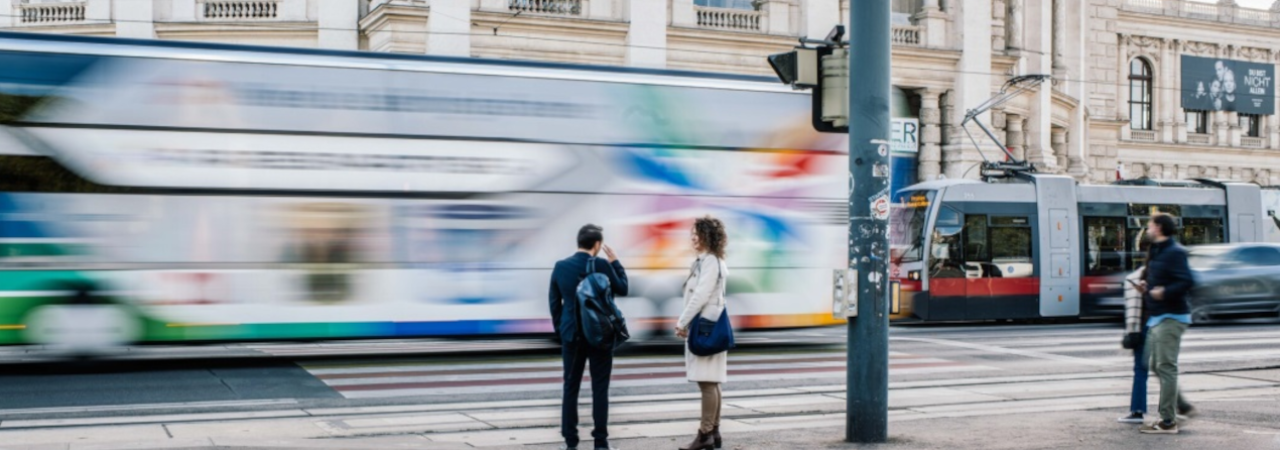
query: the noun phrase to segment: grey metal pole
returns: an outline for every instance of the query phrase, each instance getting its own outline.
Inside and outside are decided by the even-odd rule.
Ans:
[[[850,147],[849,252],[850,264],[857,269],[858,316],[849,320],[848,340],[846,440],[857,443],[884,443],[887,439],[888,361],[888,233],[887,206],[890,199],[888,145],[890,120],[891,56],[890,28],[891,14],[890,0],[854,0],[850,8],[850,38],[849,143]]]

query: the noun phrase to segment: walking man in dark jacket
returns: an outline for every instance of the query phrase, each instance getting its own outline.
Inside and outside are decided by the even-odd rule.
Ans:
[[[607,426],[609,401],[608,395],[613,359],[612,351],[596,349],[588,345],[582,332],[576,292],[579,282],[586,277],[588,264],[593,264],[595,273],[604,273],[609,279],[614,296],[621,297],[628,295],[628,280],[624,269],[611,248],[603,244],[602,228],[588,223],[579,230],[577,240],[578,251],[573,255],[557,262],[551,276],[549,302],[551,315],[556,334],[561,341],[564,366],[564,378],[561,432],[565,442],[561,449],[576,450],[579,441],[578,430],[578,398],[585,369],[589,361],[591,376],[594,450],[609,450]],[[608,263],[595,257],[602,250],[607,257]]]
[[[1173,239],[1177,232],[1176,221],[1171,215],[1156,213],[1150,220],[1147,231],[1152,240],[1152,245],[1143,286],[1144,306],[1147,317],[1148,336],[1146,340],[1146,351],[1150,361],[1149,367],[1156,373],[1160,383],[1159,408],[1160,420],[1141,427],[1140,432],[1151,434],[1177,434],[1178,430],[1176,413],[1180,410],[1189,416],[1195,409],[1188,404],[1181,405],[1177,381],[1178,371],[1178,357],[1182,336],[1191,323],[1188,295],[1194,284],[1186,250]]]

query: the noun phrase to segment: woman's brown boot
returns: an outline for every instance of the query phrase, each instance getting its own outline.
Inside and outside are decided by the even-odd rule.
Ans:
[[[688,445],[679,449],[680,450],[714,450],[714,439],[711,434],[702,432],[699,430],[693,441]]]
[[[717,426],[712,429],[711,435],[713,439],[715,449],[722,449],[722,438],[720,433],[719,426]]]

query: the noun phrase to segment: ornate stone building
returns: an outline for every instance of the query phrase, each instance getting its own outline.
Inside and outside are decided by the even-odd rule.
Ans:
[[[978,177],[977,165],[983,159],[959,124],[967,110],[990,98],[1011,75],[1039,73],[1052,74],[1055,81],[982,116],[1015,154],[1047,171],[1070,174],[1085,182],[1109,182],[1118,176],[1164,178],[1215,177],[1280,185],[1280,124],[1275,113],[1247,115],[1230,111],[1190,111],[1182,108],[1181,57],[1185,55],[1273,64],[1280,59],[1280,11],[1243,8],[1231,0],[1209,3],[1187,0],[893,0],[894,83],[907,100],[900,114],[920,119],[919,162],[920,179]],[[799,37],[822,37],[848,14],[849,0],[0,0],[10,2],[11,13],[0,17],[0,27],[26,31],[274,45],[648,67],[772,75],[763,57],[793,47]],[[987,158],[999,157],[981,131],[971,127]]]

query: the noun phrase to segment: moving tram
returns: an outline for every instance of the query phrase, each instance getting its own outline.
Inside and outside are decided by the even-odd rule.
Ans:
[[[1264,192],[1258,185],[1208,180],[1164,182],[1123,182],[1111,185],[1078,185],[1068,176],[1027,173],[1001,182],[986,183],[972,180],[939,180],[912,185],[895,193],[891,222],[891,253],[890,278],[898,285],[891,310],[896,321],[959,321],[1061,318],[1123,314],[1122,276],[1144,264],[1145,246],[1142,237],[1148,218],[1155,212],[1173,214],[1180,222],[1180,242],[1186,245],[1263,241],[1264,225],[1274,221],[1274,210],[1264,210]]]

